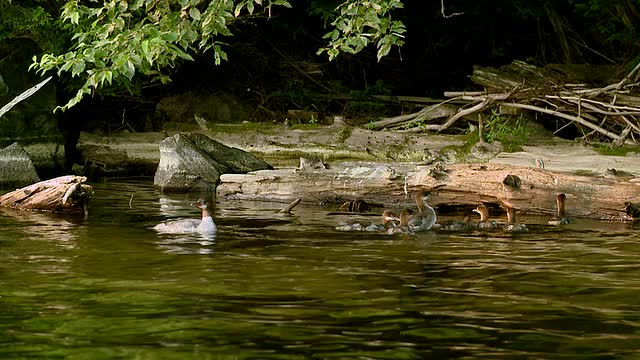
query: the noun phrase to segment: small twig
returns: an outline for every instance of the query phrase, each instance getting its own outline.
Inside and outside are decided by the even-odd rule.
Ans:
[[[615,105],[615,97],[611,103],[589,99],[581,98],[580,96],[581,101],[585,103],[591,103],[602,106],[607,108],[619,110],[628,110],[633,111],[640,112],[640,108],[636,107],[628,106]],[[568,101],[577,100],[579,97],[569,96],[546,95],[545,97],[551,99],[559,99]]]
[[[461,12],[455,12],[449,15],[446,15],[445,11],[444,0],[441,0],[441,12],[443,17],[445,18],[449,18],[455,16],[462,15],[465,13]]]
[[[580,106],[598,113],[604,115],[640,115],[640,109],[637,109],[637,111],[613,111],[615,112],[603,110],[594,105],[586,103],[583,103],[583,100],[579,100],[567,99],[570,103],[577,104],[580,110]],[[599,103],[603,106],[607,106],[605,103]]]
[[[135,194],[132,194],[129,201],[129,208],[132,208],[132,202],[134,195]]]
[[[481,145],[485,143],[484,138],[484,126],[482,113],[478,113],[478,129],[479,141],[478,141]]]
[[[287,206],[277,212],[280,213],[285,213],[290,214],[292,209],[296,207],[301,201],[301,200],[302,199],[298,198],[295,200]]]
[[[638,64],[616,85],[615,89],[618,90],[623,87],[626,83],[633,75],[636,72],[640,69],[640,62],[638,62]]]
[[[454,122],[463,117],[474,113],[482,110],[488,106],[492,101],[489,96],[485,100],[475,105],[470,108],[462,110],[457,113],[448,119],[445,123],[441,125],[437,131],[442,131],[450,127]]]

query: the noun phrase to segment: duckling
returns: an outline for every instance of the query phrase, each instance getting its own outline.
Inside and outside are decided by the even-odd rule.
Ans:
[[[378,231],[385,231],[386,229],[394,227],[394,222],[398,222],[401,220],[390,210],[385,210],[382,215],[382,224],[372,224],[368,226],[363,225],[359,223],[345,224],[337,226],[336,229],[338,231],[369,231],[373,232]]]
[[[436,222],[437,218],[434,208],[430,206],[427,202],[430,195],[429,193],[423,194],[419,193],[415,195],[415,199],[418,209],[418,214],[411,216],[409,221],[408,226],[413,232],[427,231],[432,229],[432,228]]]
[[[398,222],[401,222],[401,218],[398,218],[393,211],[389,210],[385,210],[382,215],[382,224],[372,224],[366,227],[364,231],[375,232],[387,231],[388,229],[392,229],[396,227]]]
[[[468,231],[476,228],[476,225],[471,221],[470,216],[465,216],[462,222],[458,221],[449,221],[442,223],[434,224],[433,229],[440,231],[444,231],[459,232]]]
[[[623,210],[627,213],[623,216],[623,220],[630,221],[640,221],[640,204],[628,202],[624,202],[625,207],[621,210]]]
[[[406,208],[400,212],[399,225],[395,227],[387,229],[387,234],[389,235],[403,233],[414,235],[415,233],[413,229],[409,225],[414,215],[413,210]]]
[[[369,206],[367,202],[361,199],[355,199],[357,200],[353,200],[345,202],[340,206],[340,210],[346,212],[356,212],[360,213],[369,211]]]
[[[504,231],[517,232],[526,232],[529,230],[525,224],[521,224],[517,223],[516,219],[516,215],[515,211],[511,205],[503,202],[502,205],[505,209],[507,214],[507,223],[504,227]]]
[[[487,207],[483,204],[479,204],[476,208],[476,209],[471,210],[474,212],[479,214],[480,216],[480,220],[477,224],[477,227],[481,229],[495,229],[499,226],[498,225],[495,221],[489,220],[489,211]]]
[[[569,224],[570,220],[565,216],[565,203],[566,195],[563,193],[558,194],[556,199],[557,203],[557,215],[551,219],[547,221],[549,225],[562,225]]]

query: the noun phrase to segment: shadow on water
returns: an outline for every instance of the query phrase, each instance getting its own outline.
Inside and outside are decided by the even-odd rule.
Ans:
[[[320,358],[355,359],[485,358],[615,358],[636,356],[640,330],[640,278],[638,225],[579,220],[565,227],[546,227],[542,218],[523,218],[531,227],[530,233],[514,234],[503,232],[421,233],[416,236],[337,232],[333,229],[345,218],[327,215],[328,210],[317,206],[299,205],[291,216],[276,213],[284,204],[218,200],[214,214],[219,231],[214,235],[159,235],[151,227],[162,221],[199,217],[198,209],[189,206],[195,195],[167,195],[154,191],[149,181],[95,183],[96,197],[91,201],[88,218],[0,210],[0,338],[0,358],[64,358],[297,359]]]

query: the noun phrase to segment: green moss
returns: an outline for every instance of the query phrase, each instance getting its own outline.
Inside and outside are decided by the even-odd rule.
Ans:
[[[617,147],[606,144],[595,144],[594,147],[595,151],[602,155],[617,156],[626,156],[630,152],[638,152],[638,147],[633,147],[627,146]]]
[[[303,123],[299,124],[295,124],[291,125],[290,129],[293,130],[316,130],[325,126],[315,122],[312,123],[304,124]]]
[[[352,132],[353,131],[351,127],[344,127],[339,130],[338,135],[336,141],[339,143],[343,143],[351,136]]]
[[[335,149],[311,148],[289,147],[284,147],[271,151],[251,151],[251,153],[257,156],[275,166],[298,166],[300,157],[313,157],[318,158],[327,163],[339,161],[379,161],[380,157],[374,155],[366,152],[360,152],[349,149]]]
[[[594,176],[598,175],[597,173],[591,170],[577,170],[573,172],[574,175],[583,176]]]
[[[217,124],[210,129],[212,132],[221,133],[233,133],[254,132],[271,135],[275,134],[282,129],[283,125],[281,124],[272,123],[250,122],[238,124]]]

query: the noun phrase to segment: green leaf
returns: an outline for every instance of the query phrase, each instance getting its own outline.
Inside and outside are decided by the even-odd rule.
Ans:
[[[147,40],[143,40],[141,44],[141,48],[146,60],[150,63],[152,63],[152,58],[150,53],[149,52],[149,41]]]
[[[188,54],[184,52],[180,51],[177,54],[180,58],[191,61],[195,61],[194,60],[191,55]]]
[[[73,65],[72,72],[72,77],[74,77],[80,75],[85,69],[85,62],[83,61],[78,61]]]
[[[170,32],[162,34],[161,38],[166,41],[170,42],[174,42],[176,41],[178,37],[177,33],[173,32]]]
[[[200,12],[197,8],[193,7],[189,9],[189,16],[190,14],[191,18],[197,21],[199,21],[201,17],[201,13]]]
[[[126,77],[131,81],[135,73],[135,68],[133,63],[129,60],[127,60],[123,65],[122,69],[121,67],[124,76]]]
[[[378,49],[377,56],[378,61],[380,61],[382,57],[386,56],[389,53],[391,46],[389,43],[385,43]]]

